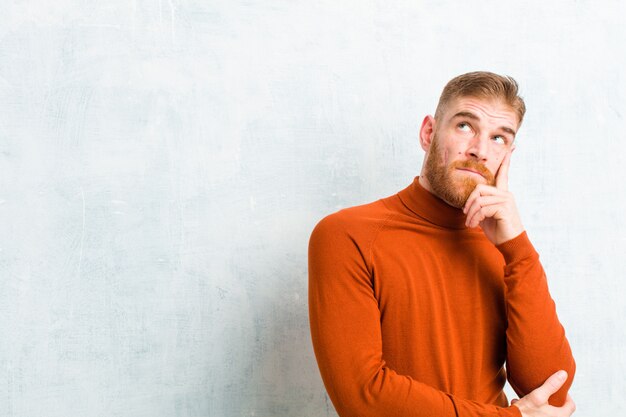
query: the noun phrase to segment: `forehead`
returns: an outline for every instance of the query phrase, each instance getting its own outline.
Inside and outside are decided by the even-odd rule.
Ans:
[[[479,119],[487,123],[495,123],[500,125],[507,126],[514,130],[518,125],[518,119],[517,114],[513,108],[500,99],[487,99],[471,97],[458,97],[449,104],[443,116],[444,121],[449,121],[458,113],[464,112],[473,114]]]

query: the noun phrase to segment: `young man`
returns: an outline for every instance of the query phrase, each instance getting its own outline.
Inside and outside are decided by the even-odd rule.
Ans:
[[[434,116],[426,116],[420,130],[420,143],[426,154],[421,174],[407,188],[392,196],[364,205],[345,209],[323,218],[313,231],[309,245],[309,311],[313,345],[324,384],[340,417],[424,416],[450,417],[497,416],[570,416],[576,408],[568,392],[576,366],[549,292],[544,271],[523,227],[512,195],[507,188],[509,166],[516,133],[526,110],[513,79],[486,72],[474,72],[455,77],[445,86]],[[510,406],[502,389],[507,377],[520,398]]]

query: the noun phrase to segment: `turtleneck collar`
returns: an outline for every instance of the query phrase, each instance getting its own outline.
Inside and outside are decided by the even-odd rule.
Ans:
[[[411,184],[406,188],[397,194],[404,205],[415,214],[429,222],[441,227],[455,229],[465,229],[465,215],[462,210],[451,206],[424,188],[419,182],[419,176],[416,176]]]

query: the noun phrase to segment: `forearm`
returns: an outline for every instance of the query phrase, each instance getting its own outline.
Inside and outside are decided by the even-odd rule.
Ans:
[[[501,407],[460,398],[436,389],[409,376],[399,374],[387,366],[381,356],[378,341],[364,342],[363,336],[368,333],[368,328],[359,333],[328,322],[320,314],[317,307],[313,306],[310,313],[313,344],[321,375],[328,393],[340,417],[378,417],[382,416],[427,417],[433,416],[444,417],[521,417],[518,407]],[[352,316],[343,306],[343,318]]]
[[[498,246],[505,258],[506,263],[504,280],[506,288],[507,316],[508,323],[507,334],[507,369],[511,385],[520,396],[524,396],[542,384],[553,373],[562,369],[568,372],[568,379],[558,391],[550,397],[550,404],[560,406],[564,403],[575,373],[575,362],[563,328],[557,317],[555,304],[550,296],[546,277],[538,256],[525,232],[515,238]]]

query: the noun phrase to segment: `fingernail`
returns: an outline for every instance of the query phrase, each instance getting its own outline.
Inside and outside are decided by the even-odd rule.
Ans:
[[[565,371],[559,371],[558,374],[558,378],[561,380],[565,380],[567,377],[567,372]]]

